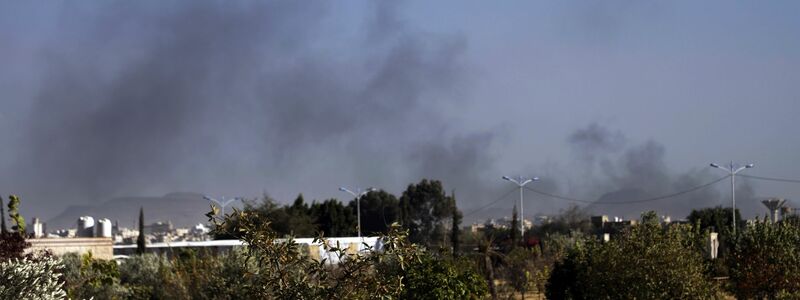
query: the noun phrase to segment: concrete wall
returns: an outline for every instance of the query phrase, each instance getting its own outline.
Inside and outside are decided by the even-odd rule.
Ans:
[[[85,238],[56,238],[26,239],[32,245],[26,251],[26,253],[41,250],[49,250],[54,254],[59,256],[68,253],[77,253],[81,255],[91,251],[93,258],[109,260],[113,259],[113,243],[111,238]]]

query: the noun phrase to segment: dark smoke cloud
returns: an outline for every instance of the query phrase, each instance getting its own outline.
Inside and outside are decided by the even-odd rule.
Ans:
[[[493,171],[494,160],[486,154],[494,139],[494,134],[485,133],[454,137],[449,143],[440,141],[432,141],[424,145],[419,146],[409,157],[415,169],[414,174],[423,174],[430,178],[449,178],[444,184],[452,189],[457,187],[459,198],[484,200],[492,196],[494,189],[484,177]],[[464,204],[468,205],[475,201],[463,201]]]
[[[176,191],[232,196],[259,196],[263,189],[284,202],[301,192],[313,200],[336,196],[337,185],[376,186],[397,193],[422,178],[441,179],[448,190],[455,189],[463,210],[479,207],[514,188],[498,178],[504,174],[497,169],[493,150],[501,140],[495,130],[465,132],[454,126],[442,109],[463,106],[460,96],[468,93],[474,71],[463,59],[470,43],[461,35],[421,31],[404,20],[400,2],[372,2],[366,12],[331,13],[339,8],[325,1],[300,2],[290,1],[236,3],[196,1],[188,3],[72,3],[43,7],[2,5],[0,20],[21,20],[16,29],[0,29],[0,52],[0,65],[13,67],[0,72],[0,91],[3,103],[0,113],[0,133],[7,146],[0,148],[0,193],[22,193],[27,211],[45,217],[74,204],[95,204],[117,196],[159,196]],[[598,124],[590,124],[566,137],[575,161],[549,167],[520,165],[522,175],[543,177],[532,188],[599,201],[625,201],[661,195],[711,181],[723,174],[707,169],[679,171],[669,169],[665,161],[667,149],[656,141],[632,143],[622,133]],[[563,18],[581,48],[585,38],[592,42],[612,42],[639,29],[630,22],[645,25],[654,13],[653,5],[627,2],[578,10],[577,17]],[[691,208],[728,204],[726,188],[711,188],[664,201],[635,205],[593,205],[594,212],[633,217],[649,209],[683,218]],[[557,212],[569,203],[526,192],[526,215]],[[753,185],[742,178],[737,196],[739,206],[764,211],[754,199]],[[515,199],[514,195],[479,216],[508,216]],[[7,79],[28,84],[25,88],[11,89]],[[531,156],[506,158],[515,161],[530,161],[537,153],[525,153]],[[29,64],[15,63],[19,58],[28,58]]]
[[[576,157],[583,162],[593,166],[597,160],[603,158],[608,155],[615,153],[623,149],[626,141],[624,136],[621,131],[613,131],[596,123],[590,123],[587,127],[579,129],[574,132],[568,137],[567,141]]]
[[[684,218],[693,209],[720,205],[721,196],[717,186],[658,201],[620,205],[602,204],[612,202],[634,201],[656,197],[684,190],[710,182],[724,175],[715,173],[708,169],[693,169],[682,173],[669,169],[665,161],[666,151],[665,147],[659,143],[651,140],[628,146],[623,146],[626,139],[621,132],[611,130],[601,125],[594,123],[577,130],[568,138],[568,142],[578,159],[600,171],[594,173],[585,188],[584,195],[600,195],[588,199],[596,202],[588,206],[593,212],[635,218],[645,211],[654,210],[663,215],[669,215],[675,218]],[[741,195],[744,200],[748,195]]]
[[[341,32],[330,28],[354,20],[328,19],[329,6],[324,2],[301,3],[288,1],[240,5],[218,2],[154,5],[134,3],[85,7],[78,4],[66,4],[58,11],[52,34],[40,48],[42,82],[29,110],[23,143],[18,147],[15,168],[22,172],[1,179],[16,191],[32,196],[32,211],[53,213],[69,204],[104,201],[113,196],[159,194],[180,190],[214,193],[257,194],[264,188],[277,190],[278,195],[307,192],[304,180],[319,183],[308,194],[329,195],[336,192],[331,186],[347,184],[351,176],[357,181],[398,190],[424,177],[440,178],[451,188],[469,190],[458,197],[468,204],[478,181],[475,174],[492,163],[486,151],[492,142],[492,132],[460,134],[450,129],[436,105],[464,86],[470,68],[460,60],[468,44],[463,37],[415,31],[398,17],[399,5],[384,2],[375,5],[364,15],[367,31]],[[391,168],[376,166],[391,163]]]

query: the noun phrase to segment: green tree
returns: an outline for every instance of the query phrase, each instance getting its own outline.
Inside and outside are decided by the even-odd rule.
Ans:
[[[557,299],[704,299],[717,297],[717,289],[707,276],[708,266],[702,254],[701,236],[689,226],[679,225],[665,227],[653,222],[647,222],[642,224],[625,229],[622,234],[605,243],[592,239],[580,244],[571,250],[564,260],[557,263],[548,281],[546,292],[548,298]]]
[[[454,257],[458,257],[460,250],[460,237],[461,233],[460,226],[462,222],[463,215],[458,209],[455,195],[455,191],[452,191],[450,199],[451,197],[452,205],[451,236],[452,250]]]
[[[398,221],[399,209],[399,204],[397,198],[393,195],[383,190],[367,192],[360,200],[362,231],[364,234],[371,235],[383,233],[387,233],[391,224]],[[357,208],[356,200],[352,200],[348,205],[351,210],[355,212]]]
[[[290,239],[281,241],[264,215],[251,211],[234,209],[233,213],[221,219],[216,217],[216,209],[207,214],[215,231],[238,232],[240,237],[248,246],[243,256],[255,266],[242,278],[249,283],[241,287],[242,293],[236,298],[255,299],[378,299],[417,298],[425,299],[447,297],[454,299],[480,298],[485,289],[479,277],[465,266],[435,258],[428,252],[408,242],[405,232],[395,223],[381,239],[384,243],[382,251],[363,250],[357,251],[333,244],[320,237],[316,240],[324,250],[340,257],[338,264],[331,266],[325,260],[319,261],[308,256],[305,249]]]
[[[409,237],[410,241],[428,246],[436,246],[438,241],[443,240],[445,228],[444,225],[446,220],[450,217],[452,209],[452,202],[446,194],[440,181],[423,179],[419,184],[410,184],[400,199],[401,215],[402,224],[409,232]]]
[[[243,210],[261,216],[260,220],[267,222],[270,224],[272,230],[280,236],[300,236],[309,237],[314,235],[318,229],[314,223],[315,221],[312,215],[312,209],[305,201],[301,193],[291,205],[280,205],[273,199],[266,195],[263,196],[260,201],[244,201],[244,206]],[[232,233],[234,237],[238,238],[237,233]],[[230,222],[235,222],[236,215],[232,221]]]
[[[8,208],[9,210],[9,215],[11,219],[15,225],[11,227],[16,233],[21,235],[25,235],[26,229],[26,223],[24,218],[19,212],[19,207],[21,202],[19,197],[15,195],[10,195],[9,198]]]
[[[536,276],[537,271],[534,263],[537,256],[535,252],[537,248],[530,249],[517,247],[513,249],[511,252],[506,255],[504,260],[506,267],[505,278],[517,292],[521,294],[521,299],[525,299],[525,295],[531,288],[535,287],[537,277]]]
[[[494,259],[502,256],[503,255],[493,249],[494,241],[493,237],[490,235],[484,235],[478,242],[478,248],[480,256],[478,264],[479,264],[486,282],[492,299],[497,299],[498,295],[497,288],[495,284],[496,274],[494,264]]]
[[[8,230],[6,224],[6,220],[4,206],[3,199],[1,195],[0,198],[0,234],[5,234]]]
[[[787,222],[781,222],[774,224],[765,219],[754,223],[741,232],[732,249],[732,256],[730,260],[731,279],[734,284],[734,292],[739,299],[774,299],[780,296],[795,299],[800,298],[800,228]]]
[[[401,298],[406,299],[482,299],[487,292],[486,283],[476,270],[474,270],[474,266],[463,260],[455,260],[444,258],[439,258],[429,255],[422,255],[418,261],[413,263],[403,275],[404,290]]]
[[[719,206],[711,208],[706,208],[698,210],[694,210],[687,216],[687,220],[693,225],[698,227],[703,232],[708,230],[719,233],[721,238],[727,240],[730,236],[732,225],[732,215],[731,208],[723,208]],[[738,209],[735,212],[736,223],[739,230],[740,231],[745,228],[746,224],[742,219]]]
[[[576,205],[572,205],[562,211],[549,222],[537,227],[532,230],[531,234],[537,236],[542,237],[547,235],[556,233],[565,234],[570,234],[575,231],[577,231],[588,234],[593,232],[590,215],[587,211]]]
[[[311,206],[311,213],[315,220],[317,226],[320,232],[329,237],[335,237],[352,236],[356,234],[357,220],[353,210],[343,204],[335,199],[329,199],[320,203],[314,202]]]
[[[68,253],[62,257],[64,264],[63,277],[68,296],[72,299],[119,299],[124,298],[129,295],[129,291],[120,284],[120,273],[116,262],[104,260],[94,259],[91,253],[80,255],[73,253]]]
[[[139,216],[138,225],[139,233],[137,239],[137,248],[136,253],[140,255],[145,253],[146,249],[146,243],[144,227],[144,220],[143,207],[140,207],[140,212]]]
[[[511,247],[512,249],[516,247],[519,243],[519,237],[520,233],[519,228],[519,223],[517,210],[517,206],[515,204],[513,207],[512,213],[512,217],[510,232]]]
[[[316,235],[317,229],[309,206],[305,201],[303,195],[299,194],[291,206],[285,207],[284,210],[283,219],[277,219],[273,221],[276,231],[283,233],[285,235],[289,235],[303,237],[312,237]]]
[[[8,204],[9,209],[8,213],[12,220],[16,225],[12,226],[12,230],[0,232],[0,262],[9,259],[21,258],[24,252],[24,249],[31,245],[25,241],[25,224],[24,218],[20,215],[18,211],[20,203],[20,199],[16,196],[12,195]],[[5,215],[0,215],[0,216],[5,221]]]

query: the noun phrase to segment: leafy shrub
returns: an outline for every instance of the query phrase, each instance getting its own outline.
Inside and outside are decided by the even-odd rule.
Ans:
[[[63,288],[63,284],[59,271],[64,267],[58,258],[45,253],[43,254],[29,255],[22,258],[17,258],[5,261],[0,263],[0,299],[64,299],[67,295]]]
[[[90,253],[80,256],[74,253],[70,253],[62,256],[64,264],[63,274],[67,291],[70,298],[75,299],[117,299],[127,297],[129,291],[120,285],[119,279],[120,275],[116,262],[104,260],[94,259]]]
[[[403,275],[404,288],[401,298],[408,299],[479,299],[488,292],[485,280],[464,260],[453,260],[445,258],[438,258],[431,255],[423,255],[419,260],[412,263]]]
[[[730,260],[731,278],[734,284],[734,292],[738,298],[744,299],[755,298],[775,298],[779,296],[787,297],[791,295],[800,296],[800,228],[788,222],[783,222],[776,224],[763,220],[748,226],[734,244],[732,259]]]
[[[324,250],[335,253],[341,259],[337,265],[331,265],[324,259],[320,261],[308,257],[300,246],[290,240],[280,241],[267,220],[258,214],[235,210],[233,214],[221,220],[214,218],[216,210],[207,214],[214,225],[214,233],[223,234],[236,233],[248,246],[244,256],[254,262],[252,273],[247,273],[250,284],[243,287],[245,298],[294,299],[392,299],[401,298],[449,298],[458,299],[483,296],[486,290],[485,285],[477,273],[454,262],[435,258],[425,251],[408,242],[407,233],[396,224],[392,225],[389,233],[381,238],[384,243],[382,251],[363,250],[353,253],[320,237],[316,240],[323,245]],[[227,222],[233,218],[236,222]]]
[[[707,277],[708,267],[702,255],[699,235],[688,226],[680,225],[663,228],[655,222],[643,222],[643,224],[631,227],[609,242],[603,243],[593,239],[580,243],[568,253],[565,259],[557,263],[548,281],[546,292],[548,298],[557,299],[617,299],[662,299],[711,298],[716,296],[716,288]]]
[[[0,232],[0,261],[5,261],[11,259],[17,259],[23,257],[24,249],[28,247],[30,244],[26,242],[24,236],[15,232],[6,231],[8,232]]]

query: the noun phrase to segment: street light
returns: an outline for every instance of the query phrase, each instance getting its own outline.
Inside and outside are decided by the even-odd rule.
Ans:
[[[221,208],[222,215],[224,218],[225,214],[225,207],[227,206],[234,201],[239,200],[242,198],[236,197],[233,198],[225,200],[227,199],[223,196],[221,201],[210,197],[205,195],[202,197],[206,200],[214,202],[218,204]]]
[[[525,185],[534,181],[538,181],[539,179],[538,177],[528,178],[523,178],[522,176],[518,176],[516,179],[508,176],[503,176],[502,179],[506,180],[518,185],[520,194],[520,210],[521,220],[520,224],[521,236],[524,240],[524,220],[523,197],[523,188]]]
[[[357,224],[358,237],[361,238],[361,229],[360,206],[360,198],[370,192],[378,190],[376,189],[371,187],[366,189],[362,191],[361,189],[356,189],[356,193],[344,187],[340,187],[339,190],[350,194],[356,198],[357,204],[357,212],[358,226]]]
[[[735,175],[741,171],[748,168],[753,168],[755,164],[748,164],[744,166],[739,167],[732,162],[727,166],[721,166],[715,163],[711,163],[710,166],[719,169],[723,170],[729,173],[731,181],[731,188],[732,210],[732,225],[733,227],[732,232],[735,237],[736,231],[736,226],[735,203]]]

